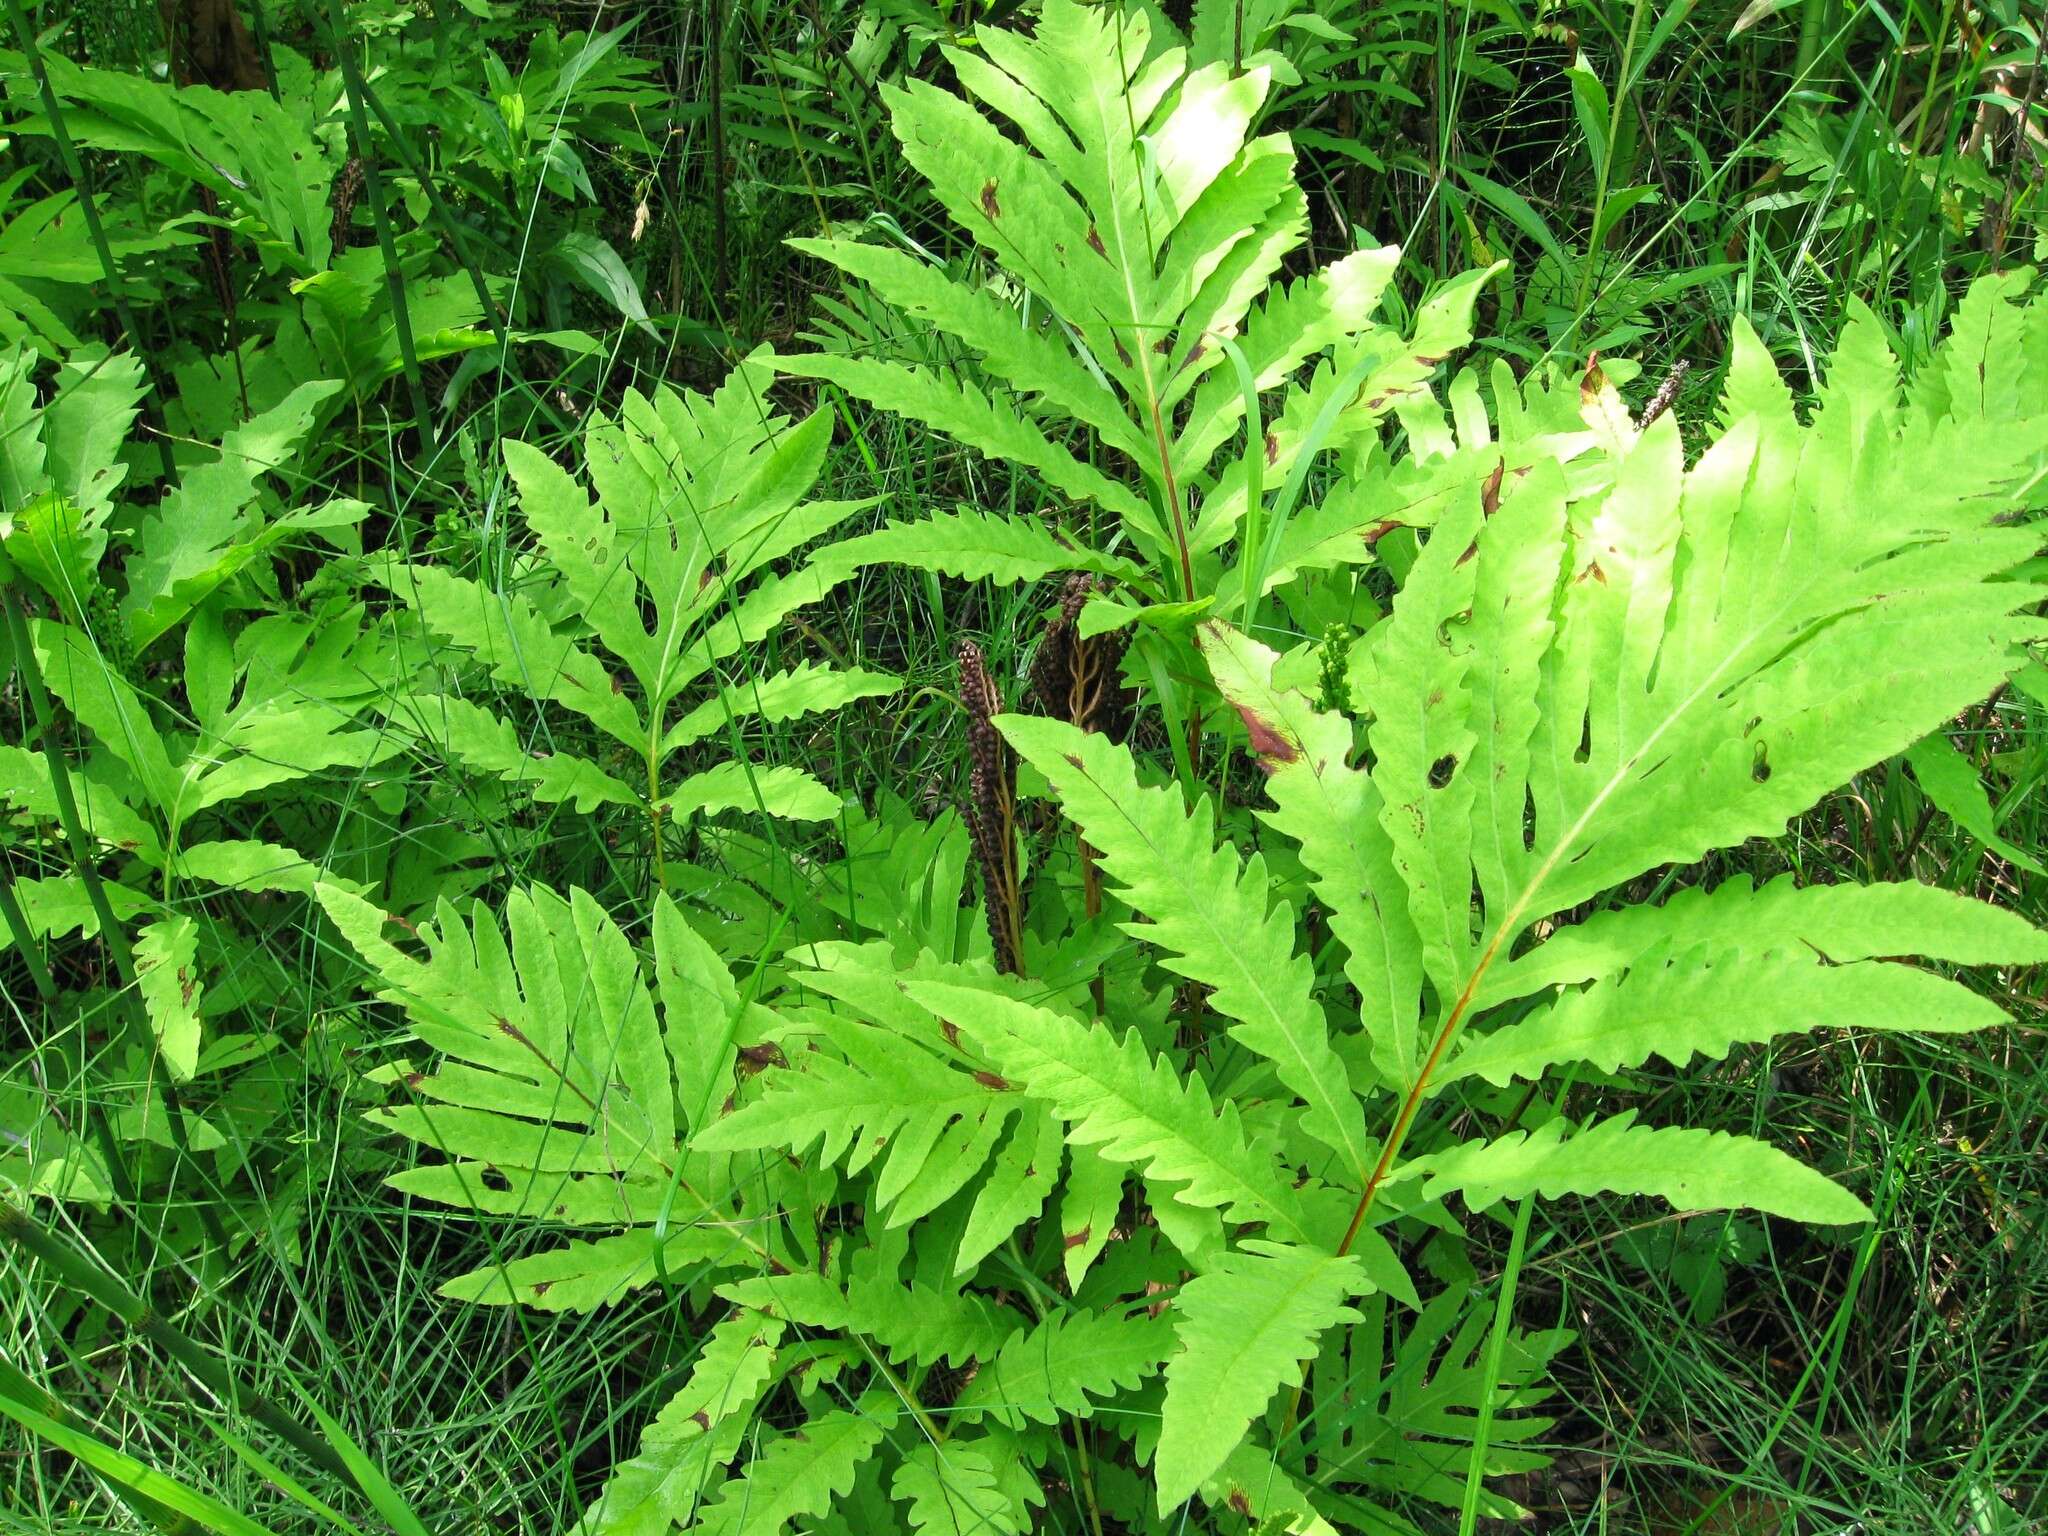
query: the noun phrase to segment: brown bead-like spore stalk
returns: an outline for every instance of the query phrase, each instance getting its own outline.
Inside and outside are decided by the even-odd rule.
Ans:
[[[962,704],[968,716],[970,787],[966,816],[983,882],[988,923],[997,969],[1011,975],[1021,974],[1021,908],[1015,823],[1015,758],[993,725],[993,717],[1004,711],[1003,699],[989,673],[980,647],[963,640],[957,650]]]

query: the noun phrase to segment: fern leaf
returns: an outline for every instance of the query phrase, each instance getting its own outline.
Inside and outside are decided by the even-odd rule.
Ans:
[[[993,1464],[983,1449],[951,1438],[943,1443],[919,1445],[898,1466],[890,1484],[892,1496],[908,1505],[911,1530],[922,1536],[1021,1536],[1031,1527],[1028,1511],[1018,1509],[999,1487]]]
[[[989,1176],[977,1194],[959,1241],[953,1272],[956,1277],[967,1275],[991,1252],[1019,1228],[1038,1215],[1058,1175],[1064,1144],[1058,1120],[1041,1111],[1017,1116],[989,1165]]]
[[[579,814],[589,814],[602,804],[639,806],[643,799],[630,786],[584,759],[569,753],[535,753],[522,744],[512,723],[468,701],[445,694],[411,701],[416,725],[440,754],[469,768],[522,785],[541,803],[570,803]]]
[[[133,944],[138,988],[164,1063],[174,1080],[189,1081],[196,1071],[201,1033],[198,1005],[202,987],[197,968],[197,924],[188,916],[171,916],[144,925]]]
[[[639,614],[639,587],[604,507],[594,506],[574,478],[535,447],[509,438],[502,445],[507,470],[518,491],[521,511],[576,602],[577,610],[611,654],[625,663],[646,688],[651,685],[658,653]]]
[[[1064,1416],[1080,1418],[1092,1411],[1094,1399],[1107,1399],[1134,1388],[1158,1370],[1173,1344],[1167,1319],[1142,1312],[1124,1318],[1108,1311],[1053,1314],[1036,1326],[1013,1334],[995,1357],[986,1360],[954,1403],[955,1415],[972,1422],[983,1413],[1015,1430],[1030,1422],[1053,1426]]]
[[[1122,1204],[1125,1170],[1123,1164],[1078,1146],[1068,1152],[1068,1173],[1059,1208],[1063,1271],[1070,1290],[1075,1290],[1108,1243]]]
[[[799,1430],[785,1433],[768,1442],[741,1475],[725,1482],[716,1501],[701,1509],[694,1529],[708,1536],[778,1536],[791,1521],[825,1514],[835,1498],[850,1489],[855,1475],[897,1421],[897,1407],[892,1398],[871,1391],[851,1409],[834,1410],[809,1418]]]
[[[1243,864],[1231,850],[1217,848],[1206,804],[1188,814],[1177,792],[1140,785],[1127,749],[1058,721],[1005,715],[997,723],[1012,746],[1047,778],[1126,899],[1153,921],[1124,929],[1161,947],[1166,968],[1211,987],[1213,1007],[1235,1021],[1230,1037],[1274,1063],[1280,1081],[1308,1105],[1303,1129],[1337,1153],[1345,1176],[1363,1185],[1373,1162],[1360,1107],[1343,1066],[1329,1043],[1327,1022],[1313,995],[1313,966],[1295,950],[1293,914],[1269,906],[1263,860]]]
[[[1114,394],[1078,361],[1056,332],[1027,329],[1014,309],[988,292],[954,282],[942,271],[901,251],[837,240],[795,240],[792,245],[861,279],[886,301],[976,348],[983,367],[1018,389],[1037,395],[1089,426],[1136,463],[1152,452]]]
[[[651,1226],[589,1241],[572,1241],[556,1249],[484,1267],[442,1283],[437,1293],[449,1299],[485,1305],[522,1304],[546,1312],[584,1312],[615,1303],[631,1292],[656,1282],[664,1274],[693,1278],[692,1271],[703,1266],[735,1262],[745,1258],[732,1234],[705,1226],[683,1226],[659,1235]]]
[[[1809,1222],[1840,1224],[1870,1220],[1870,1212],[1863,1202],[1821,1174],[1767,1144],[1749,1138],[1695,1128],[1647,1127],[1636,1124],[1631,1111],[1577,1129],[1558,1119],[1534,1133],[1514,1132],[1490,1142],[1474,1142],[1419,1157],[1396,1170],[1395,1178],[1426,1172],[1425,1199],[1460,1191],[1474,1209],[1536,1193],[1550,1200],[1565,1194],[1615,1193],[1659,1196],[1682,1210],[1742,1207]]]
[[[871,358],[817,355],[781,359],[782,368],[793,375],[825,379],[877,408],[926,424],[989,456],[1032,468],[1050,487],[1075,500],[1096,503],[1147,532],[1155,544],[1164,545],[1164,533],[1142,501],[1126,487],[1088,465],[1034,427],[1013,409],[1005,409],[974,384],[919,368]]]
[[[1258,390],[1268,390],[1285,380],[1308,359],[1367,326],[1399,262],[1399,248],[1391,246],[1355,252],[1312,275],[1276,288],[1246,315],[1240,347]],[[1175,450],[1176,464],[1185,472],[1201,468],[1243,420],[1243,394],[1230,369],[1216,369],[1205,375]]]
[[[780,1146],[799,1153],[817,1143],[821,1160],[828,1164],[844,1159],[851,1174],[876,1165],[875,1203],[899,1226],[925,1214],[965,1185],[988,1162],[1003,1127],[1020,1105],[1005,1082],[988,1083],[950,1066],[892,1033],[845,1019],[825,1018],[819,1028],[840,1054],[808,1053],[801,1072],[790,1072],[758,1099],[705,1126],[693,1140],[698,1151],[732,1151]]]
[[[1630,961],[1630,968],[1467,1043],[1436,1076],[1438,1085],[1473,1075],[1498,1084],[1538,1078],[1549,1065],[1582,1060],[1604,1071],[1639,1065],[1656,1055],[1682,1067],[1695,1052],[1717,1060],[1735,1045],[1828,1026],[1934,1033],[1965,1032],[2005,1023],[2004,1011],[1963,986],[1911,967],[1872,960],[1832,965],[1815,952],[1761,952],[1686,941],[1676,933]]]
[[[1007,1079],[1019,1083],[1069,1125],[1069,1143],[1099,1148],[1102,1155],[1134,1163],[1157,1179],[1178,1185],[1173,1198],[1186,1205],[1219,1209],[1232,1222],[1261,1222],[1296,1241],[1306,1242],[1305,1219],[1290,1184],[1268,1154],[1254,1151],[1232,1103],[1216,1106],[1201,1076],[1177,1074],[1165,1057],[1154,1059],[1134,1030],[1119,1043],[1104,1025],[1079,1023],[1046,1010],[967,987],[913,981],[907,990],[919,1003],[972,1037]]]
[[[1416,1071],[1421,949],[1380,818],[1379,792],[1365,772],[1349,765],[1355,734],[1348,720],[1316,711],[1303,694],[1274,684],[1275,654],[1227,626],[1212,623],[1201,630],[1201,647],[1219,688],[1246,724],[1275,809],[1264,817],[1275,829],[1294,839],[1313,874],[1313,890],[1330,915],[1330,929],[1346,947],[1345,972],[1357,990],[1374,1066],[1389,1087],[1404,1092]]]
[[[734,721],[749,720],[777,723],[837,708],[858,700],[892,694],[902,686],[899,677],[862,668],[834,669],[807,662],[763,678],[732,684],[684,715],[664,733],[659,751],[665,755],[723,730]]]
[[[1068,570],[1094,571],[1130,583],[1141,579],[1141,572],[1131,561],[1074,544],[1060,531],[1043,521],[1009,518],[963,506],[954,513],[938,513],[914,523],[892,523],[872,533],[842,541],[819,558],[830,565],[856,569],[869,564],[889,562],[969,580],[991,580],[1012,585]]]
[[[1842,966],[1912,953],[1960,965],[2048,965],[2048,935],[2012,912],[1919,882],[1801,887],[1787,874],[1755,888],[1747,875],[1734,875],[1714,886],[1683,889],[1661,905],[1624,906],[1594,914],[1491,972],[1476,1005],[1484,1007],[1533,995],[1546,988],[1613,979],[1680,935],[1686,947],[1733,956],[1809,955],[1821,963]]]
[[[725,962],[664,893],[656,897],[653,919],[655,978],[664,1018],[664,1037],[672,1058],[683,1125],[690,1130],[704,1125],[730,1079],[737,1053],[737,1037],[745,1006]]]
[[[787,765],[766,766],[731,759],[678,780],[655,803],[663,814],[679,821],[724,810],[747,810],[791,820],[824,821],[837,817],[841,807],[840,797],[810,773]]]
[[[638,1454],[615,1467],[602,1492],[574,1528],[574,1536],[666,1536],[677,1525],[688,1525],[718,1468],[729,1465],[742,1448],[753,1410],[773,1379],[783,1324],[758,1313],[739,1310],[716,1325],[705,1339],[688,1381],[661,1409],[643,1432]]]
[[[1464,685],[1475,656],[1465,644],[1444,644],[1441,616],[1472,608],[1478,564],[1461,558],[1479,531],[1483,514],[1477,486],[1446,511],[1407,579],[1392,615],[1377,633],[1365,690],[1377,727],[1370,737],[1379,757],[1371,776],[1383,799],[1378,818],[1391,844],[1392,862],[1407,890],[1408,911],[1421,942],[1424,973],[1442,998],[1456,999],[1472,950],[1473,774],[1458,772],[1476,742]]]
[[[1162,1515],[1186,1501],[1225,1461],[1282,1386],[1298,1378],[1300,1366],[1316,1354],[1318,1336],[1331,1327],[1359,1316],[1346,1302],[1365,1287],[1356,1261],[1257,1240],[1216,1269],[1184,1284],[1175,1304],[1179,1350],[1166,1365],[1166,1388],[1155,1467],[1158,1502]]]
[[[1523,1447],[1552,1427],[1552,1419],[1530,1412],[1550,1394],[1542,1376],[1547,1362],[1574,1337],[1568,1330],[1506,1331],[1497,1363],[1489,1357],[1492,1310],[1472,1305],[1468,1286],[1453,1283],[1413,1316],[1395,1311],[1384,1297],[1366,1297],[1359,1304],[1365,1323],[1328,1338],[1315,1370],[1318,1411],[1307,1448],[1319,1464],[1341,1463],[1354,1485],[1404,1501],[1419,1498],[1457,1509],[1463,1501],[1480,1409],[1490,1398],[1494,1412],[1485,1460],[1487,1475],[1504,1475],[1540,1469],[1547,1458]],[[1364,1528],[1411,1535],[1415,1529],[1355,1495],[1340,1506]],[[1483,1490],[1479,1507],[1488,1518],[1517,1519],[1521,1513],[1509,1499]]]
[[[661,1210],[668,1189],[650,1178],[594,1178],[569,1172],[522,1168],[498,1162],[459,1160],[419,1165],[386,1177],[387,1186],[403,1194],[465,1210],[523,1218],[558,1226],[618,1228],[646,1222]],[[480,1095],[496,1087],[486,1076],[479,1084]],[[444,1071],[441,1081],[446,1088],[449,1074]]]
[[[518,892],[505,905],[510,947],[495,918],[480,910],[471,924],[447,907],[428,936],[432,952],[426,963],[413,960],[382,939],[383,913],[329,883],[316,891],[330,918],[386,984],[386,995],[406,1008],[416,1035],[452,1059],[435,1072],[407,1079],[415,1102],[372,1111],[372,1122],[460,1158],[527,1171],[599,1174],[666,1186],[676,1169],[675,1086],[667,1046],[633,952],[618,927],[586,893],[573,889],[567,901],[542,891]],[[652,1221],[659,1205],[640,1214]]]
[[[528,597],[515,592],[494,592],[436,566],[398,566],[384,578],[392,593],[413,608],[427,628],[455,645],[469,649],[497,681],[537,699],[550,700],[584,716],[627,747],[642,749],[646,733],[637,711],[599,662],[575,641],[556,634]]]
[[[1271,1450],[1247,1436],[1201,1484],[1200,1491],[1205,1503],[1220,1513],[1224,1508],[1258,1523],[1254,1529],[1287,1533],[1291,1536],[1338,1536],[1337,1529],[1317,1510],[1295,1478],[1283,1468]],[[1357,1500],[1346,1499],[1349,1529],[1363,1536],[1410,1536],[1414,1528],[1387,1514],[1382,1522],[1367,1523],[1357,1518]]]

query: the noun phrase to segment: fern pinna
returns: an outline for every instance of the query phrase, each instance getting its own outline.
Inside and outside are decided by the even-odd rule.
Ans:
[[[726,756],[706,767],[695,761],[710,744],[736,742],[741,724],[784,721],[895,690],[897,680],[879,672],[802,662],[765,676],[744,675],[770,636],[795,612],[828,596],[851,572],[813,559],[777,568],[867,503],[808,499],[829,447],[829,415],[791,425],[764,398],[772,375],[757,357],[745,361],[711,397],[659,387],[651,397],[629,389],[618,419],[594,415],[585,435],[586,465],[599,500],[538,448],[508,440],[504,459],[535,547],[490,581],[460,576],[435,563],[396,564],[384,579],[431,634],[475,658],[491,689],[553,707],[527,725],[468,696],[476,685],[405,699],[394,715],[446,758],[586,813],[605,803],[634,809],[645,820],[657,875],[665,870],[663,826],[727,808],[816,821],[836,814],[839,797],[807,771]],[[567,734],[562,711],[597,733],[588,746]]]
[[[828,337],[828,350],[777,357],[782,371],[824,381],[1014,468],[1024,497],[1046,500],[1043,519],[969,509],[891,525],[849,542],[840,558],[893,561],[1007,583],[1083,567],[1127,585],[1141,604],[1097,602],[1102,621],[1181,633],[1194,613],[1237,614],[1298,571],[1351,569],[1372,559],[1360,531],[1399,515],[1396,499],[1426,500],[1433,488],[1400,480],[1378,441],[1383,424],[1396,417],[1429,446],[1442,434],[1428,382],[1445,357],[1470,341],[1473,303],[1489,271],[1460,275],[1414,309],[1404,330],[1377,318],[1401,256],[1393,245],[1357,251],[1287,282],[1285,264],[1308,241],[1308,206],[1287,134],[1255,132],[1272,84],[1273,55],[1247,69],[1191,56],[1156,12],[1047,0],[1033,36],[983,26],[969,45],[943,49],[965,96],[924,81],[881,90],[906,158],[986,266],[954,272],[901,249],[836,237],[793,243],[867,286],[879,300],[949,340],[959,356],[941,367],[883,336]],[[1311,470],[1330,481],[1319,497],[1303,494]]]
[[[2040,540],[2009,516],[2036,496],[2048,309],[1986,284],[1961,307],[1955,335],[1903,390],[1874,320],[1854,320],[1806,424],[1752,337],[1739,334],[1714,440],[1688,468],[1674,421],[1612,422],[1614,472],[1574,483],[1556,463],[1473,486],[1443,505],[1385,619],[1348,648],[1345,710],[1318,707],[1318,648],[1280,654],[1218,622],[1198,642],[1266,788],[1251,853],[1111,735],[1056,718],[998,715],[1025,793],[1048,793],[1101,868],[1103,905],[1125,934],[1103,989],[1005,974],[983,942],[950,952],[829,935],[731,966],[682,907],[657,899],[648,958],[588,895],[515,894],[500,914],[445,906],[417,930],[425,959],[386,937],[382,912],[344,889],[322,888],[327,911],[438,1062],[388,1065],[402,1098],[371,1118],[436,1154],[392,1180],[411,1195],[557,1229],[567,1240],[447,1282],[449,1296],[580,1310],[659,1284],[702,1325],[698,1362],[584,1515],[583,1532],[1051,1529],[1055,1502],[1126,1530],[1173,1529],[1192,1498],[1218,1519],[1297,1531],[1424,1530],[1489,1477],[1539,1465],[1545,1365],[1567,1336],[1512,1328],[1489,1339],[1490,1309],[1469,1305],[1464,1218],[1508,1200],[1635,1196],[1833,1224],[1867,1221],[1867,1169],[1813,1169],[1771,1142],[1642,1119],[1632,1072],[1819,1027],[1960,1032],[1999,1023],[2001,1011],[1940,966],[2048,964],[2048,936],[1995,907],[1916,883],[1821,887],[1690,874],[1714,850],[1775,833],[1845,779],[1899,752],[1997,685],[2041,631],[2039,586],[2018,575]],[[1043,955],[1058,953],[1059,858],[1045,847],[1031,914]],[[1652,869],[1675,873],[1661,901],[1618,895]]]

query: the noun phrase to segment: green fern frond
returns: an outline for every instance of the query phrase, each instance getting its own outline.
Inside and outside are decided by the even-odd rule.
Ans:
[[[1187,1500],[1233,1451],[1276,1392],[1298,1377],[1300,1365],[1316,1355],[1318,1336],[1337,1324],[1359,1318],[1347,1301],[1367,1286],[1356,1261],[1255,1239],[1215,1270],[1187,1282],[1174,1302],[1179,1348],[1165,1366],[1166,1391],[1155,1465],[1158,1505],[1163,1514]]]
[[[1534,1193],[1551,1200],[1566,1194],[1616,1193],[1660,1196],[1681,1210],[1741,1207],[1808,1222],[1839,1224],[1870,1220],[1869,1207],[1831,1180],[1773,1147],[1749,1138],[1701,1129],[1640,1126],[1631,1110],[1574,1130],[1560,1119],[1538,1130],[1425,1154],[1395,1169],[1394,1179],[1428,1173],[1425,1199],[1459,1191],[1474,1210]]]

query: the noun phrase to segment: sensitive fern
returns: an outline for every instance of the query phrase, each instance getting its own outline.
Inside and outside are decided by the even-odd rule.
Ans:
[[[765,367],[745,363],[715,395],[629,391],[618,419],[593,417],[584,439],[595,504],[579,481],[531,445],[508,441],[505,462],[535,548],[497,581],[484,582],[426,563],[395,566],[384,579],[432,634],[474,657],[494,688],[577,716],[598,735],[578,751],[557,735],[551,709],[530,725],[458,691],[408,698],[393,714],[450,759],[520,786],[541,801],[630,807],[650,825],[655,862],[663,864],[662,826],[734,807],[812,821],[834,815],[839,797],[807,771],[726,756],[702,766],[701,748],[733,739],[743,724],[780,722],[893,691],[896,681],[881,673],[804,661],[765,675],[752,672],[752,656],[796,611],[828,596],[850,572],[800,561],[784,574],[777,566],[862,507],[859,502],[806,500],[823,462],[831,430],[827,415],[793,426],[767,406]]]
[[[1569,1336],[1514,1327],[1466,1290],[1480,1247],[1466,1220],[1505,1201],[1646,1197],[1838,1225],[1868,1220],[1864,1169],[1813,1167],[1774,1140],[1663,1122],[1635,1094],[1636,1072],[1816,1028],[1979,1030],[2004,1015],[1940,964],[2048,964],[2048,936],[1990,905],[1909,883],[1833,888],[1710,876],[1706,856],[1776,833],[1847,778],[1899,753],[1995,686],[2042,633],[2028,527],[2039,397],[1993,387],[1975,359],[2007,356],[2038,372],[2047,312],[1980,289],[1957,335],[1906,389],[1867,317],[1852,324],[1812,420],[1802,423],[1752,337],[1739,334],[1715,437],[1690,466],[1670,416],[1638,427],[1598,374],[1581,386],[1599,461],[1540,458],[1411,507],[1414,549],[1384,617],[1352,637],[1280,653],[1213,619],[1195,632],[1235,741],[1264,774],[1257,819],[1160,781],[1119,733],[1047,714],[998,714],[981,670],[978,755],[1000,769],[1017,939],[1007,954],[961,922],[844,919],[730,970],[681,907],[656,901],[650,962],[588,895],[515,894],[500,917],[446,906],[418,930],[426,960],[386,938],[381,911],[328,886],[325,907],[440,1064],[383,1068],[403,1096],[370,1119],[436,1154],[392,1181],[412,1195],[558,1228],[569,1240],[445,1283],[458,1299],[582,1309],[660,1285],[706,1329],[706,1356],[584,1517],[583,1531],[778,1531],[801,1519],[928,1531],[1029,1531],[1056,1494],[1137,1530],[1196,1502],[1291,1531],[1436,1529],[1428,1505],[1516,1513],[1484,1480],[1538,1466],[1545,1367]],[[1036,793],[1072,828],[1025,836]]]
[[[1416,309],[1408,334],[1373,319],[1400,258],[1394,247],[1359,251],[1287,283],[1282,266],[1307,238],[1308,210],[1286,134],[1252,134],[1271,84],[1270,60],[1238,72],[1223,58],[1192,67],[1186,50],[1148,14],[1052,0],[1031,37],[989,27],[976,32],[978,47],[943,50],[968,99],[923,81],[882,90],[906,158],[995,269],[981,282],[955,276],[904,251],[835,238],[794,242],[961,346],[970,362],[955,370],[852,351],[779,357],[782,370],[823,380],[1027,472],[1060,500],[1088,508],[1096,534],[968,510],[889,527],[851,543],[841,558],[894,561],[1008,581],[1082,568],[1131,584],[1151,607],[1145,622],[1170,628],[1195,610],[1227,613],[1286,571],[1365,565],[1372,551],[1357,533],[1392,510],[1372,503],[1380,424],[1396,413],[1435,413],[1428,382],[1441,361],[1464,344],[1483,271],[1458,278]],[[1310,538],[1285,539],[1311,467],[1339,474]]]

